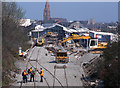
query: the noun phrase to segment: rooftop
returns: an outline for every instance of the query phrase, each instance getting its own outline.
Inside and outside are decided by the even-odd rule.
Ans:
[[[91,32],[96,34],[107,35],[115,35],[112,33],[102,32],[90,31]]]
[[[32,30],[32,32],[36,32],[43,31],[47,29],[52,28],[56,26],[58,26],[62,27],[64,31],[71,33],[76,32],[88,32],[90,30],[87,28],[78,28],[77,30],[75,29],[70,29],[63,26],[59,24],[44,24],[43,26],[45,27],[42,27],[38,25],[40,27],[36,27],[36,30]]]

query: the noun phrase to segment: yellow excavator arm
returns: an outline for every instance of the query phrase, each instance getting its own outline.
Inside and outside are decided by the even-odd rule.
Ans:
[[[59,44],[57,45],[61,45],[61,44],[70,40],[81,39],[89,39],[90,43],[89,41],[89,46],[87,46],[91,49],[95,50],[99,49],[103,49],[107,48],[107,43],[105,42],[98,42],[98,39],[91,39],[91,37],[89,36],[81,36],[74,34],[73,35],[68,37],[69,38],[65,38],[63,41],[59,41]],[[96,53],[96,52],[97,51],[93,51],[93,53]],[[101,52],[102,51],[98,52],[97,53],[101,53]]]
[[[70,40],[79,39],[90,39],[92,37],[88,36],[80,36],[76,34],[71,35],[73,36],[69,36],[69,37],[62,41],[60,42],[63,43]]]
[[[60,42],[62,43],[66,42],[70,40],[72,40],[72,38],[68,37],[68,38]]]
[[[59,41],[59,44],[57,45],[62,45],[60,44],[66,42],[70,40],[81,39],[90,39],[92,37],[88,36],[80,36],[76,34],[72,34],[72,36],[68,36],[70,37],[64,39],[63,41]]]

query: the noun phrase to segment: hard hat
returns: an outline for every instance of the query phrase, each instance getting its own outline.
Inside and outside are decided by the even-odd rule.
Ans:
[[[23,71],[26,72],[26,70]]]

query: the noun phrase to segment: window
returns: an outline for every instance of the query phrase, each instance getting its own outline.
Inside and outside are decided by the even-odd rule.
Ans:
[[[96,45],[95,41],[91,41],[90,47],[91,46],[95,46]]]

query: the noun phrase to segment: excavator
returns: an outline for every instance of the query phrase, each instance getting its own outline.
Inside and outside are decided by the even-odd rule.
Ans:
[[[80,36],[76,34],[72,34],[72,36],[67,37],[69,38],[64,38],[64,40],[62,41],[60,40],[58,44],[58,45],[62,45],[62,43],[64,43],[68,41],[73,40],[86,39],[90,39],[92,37],[88,36]]]
[[[89,50],[87,50],[91,53],[95,53],[95,54],[99,53],[103,53],[103,51],[106,47],[107,49],[107,44],[109,43],[105,42],[99,42],[98,39],[90,39],[89,46]]]
[[[70,40],[74,40],[77,39],[75,40],[80,39],[90,39],[92,37],[88,36],[80,36],[76,34],[72,34],[72,36],[70,36],[61,42],[63,43]]]
[[[63,45],[61,44],[71,40],[77,40],[82,39],[87,40],[87,45],[86,43],[88,51],[91,53],[102,53],[103,49],[105,49],[107,47],[107,43],[105,42],[99,42],[98,39],[91,39],[91,37],[89,36],[80,36],[76,34],[72,34],[72,36],[68,36],[70,37],[64,39],[63,41],[59,41],[59,44],[57,45]]]

